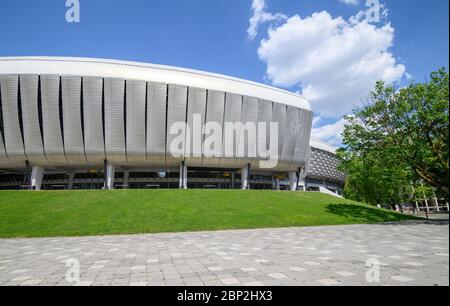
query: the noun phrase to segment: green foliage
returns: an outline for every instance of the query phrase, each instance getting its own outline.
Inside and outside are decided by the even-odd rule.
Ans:
[[[419,202],[424,200],[425,199],[430,199],[434,198],[434,195],[433,190],[431,187],[424,185],[420,185],[415,187],[413,193],[413,197],[414,201],[418,201]]]
[[[410,171],[405,170],[405,166],[392,160],[387,156],[383,157],[380,152],[369,152],[360,156],[354,155],[347,151],[339,150],[338,155],[341,160],[340,169],[348,174],[344,191],[346,197],[352,199],[370,204],[387,204],[394,205],[398,203],[407,202],[410,198],[412,193],[408,190],[412,175]]]
[[[411,182],[423,181],[426,185],[437,188],[448,196],[449,174],[448,146],[449,136],[449,103],[448,72],[444,69],[432,73],[429,81],[423,84],[415,83],[399,90],[380,81],[370,96],[370,102],[362,108],[354,110],[353,114],[346,118],[348,122],[343,133],[343,140],[346,147],[340,150],[339,155],[341,159],[341,169],[348,174],[346,194],[352,198],[375,204],[385,203],[390,204],[412,200],[414,193],[411,189]]]

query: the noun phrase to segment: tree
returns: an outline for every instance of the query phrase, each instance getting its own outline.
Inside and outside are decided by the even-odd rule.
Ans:
[[[399,90],[380,81],[376,85],[375,89],[370,95],[369,103],[362,108],[354,110],[352,115],[346,117],[347,123],[343,135],[343,141],[346,148],[340,150],[339,155],[341,159],[341,169],[348,173],[349,188],[360,197],[365,197],[367,202],[381,201],[375,198],[371,189],[381,188],[390,197],[390,201],[403,199],[398,198],[394,193],[405,194],[404,190],[410,186],[410,181],[420,179],[427,185],[437,188],[448,196],[449,190],[449,167],[448,152],[449,130],[449,103],[448,72],[444,69],[432,73],[429,81],[423,84],[413,83],[406,87]],[[391,184],[398,184],[394,188]]]
[[[411,199],[412,193],[410,183],[412,176],[412,172],[407,170],[405,165],[392,160],[390,156],[382,156],[383,152],[366,152],[361,155],[355,154],[340,148],[338,151],[338,156],[341,160],[340,169],[347,173],[347,177],[344,192],[345,196],[352,199],[374,205],[379,204],[387,204],[394,208],[396,204],[407,202]]]

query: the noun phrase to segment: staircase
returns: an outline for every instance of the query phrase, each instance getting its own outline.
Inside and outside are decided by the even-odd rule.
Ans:
[[[343,197],[339,195],[324,187],[319,187],[319,191],[322,193],[326,194],[340,198],[341,198]]]

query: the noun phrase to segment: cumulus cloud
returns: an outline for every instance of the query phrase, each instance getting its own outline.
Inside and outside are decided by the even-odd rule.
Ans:
[[[312,137],[319,139],[327,143],[336,148],[340,147],[342,144],[342,139],[343,141],[342,135],[345,126],[346,120],[343,118],[334,123],[333,123],[320,126],[321,117],[316,117],[314,120],[312,132]]]
[[[287,19],[286,15],[279,13],[273,14],[266,12],[266,5],[265,0],[253,0],[252,4],[252,8],[253,14],[249,21],[249,27],[247,30],[248,39],[253,40],[256,36],[258,32],[258,29],[260,25],[267,22],[278,21]]]
[[[274,14],[268,12],[264,0],[253,0],[253,15],[247,32],[249,39],[254,39],[261,23],[276,21],[269,29],[265,38],[261,40],[258,50],[259,57],[266,65],[266,78],[275,85],[291,89],[303,95],[309,100],[316,115],[313,125],[313,137],[323,140],[338,148],[342,143],[342,134],[345,124],[345,119],[335,119],[334,124],[330,118],[341,118],[366,99],[378,79],[393,83],[409,76],[404,65],[398,63],[391,50],[394,40],[395,30],[389,23],[385,23],[388,16],[388,10],[384,4],[379,4],[378,18],[374,18],[373,6],[368,6],[367,11],[361,11],[347,19],[332,16],[326,11],[318,12],[306,17],[295,15],[289,18],[280,13]],[[360,5],[360,0],[339,0],[348,5]],[[329,118],[325,122],[322,118]]]
[[[315,116],[313,119],[312,126],[315,127],[322,121],[322,118],[319,116]]]
[[[389,24],[379,26],[367,22],[361,13],[348,20],[339,17],[333,18],[327,11],[322,11],[305,18],[295,15],[276,27],[271,27],[268,31],[268,37],[261,41],[258,51],[259,58],[266,64],[266,76],[274,85],[290,88],[299,86],[301,94],[310,100],[313,110],[328,118],[337,118],[349,112],[353,107],[362,102],[378,80],[393,82],[401,79],[405,74],[405,65],[398,64],[390,49],[393,45],[394,33],[394,28]]]

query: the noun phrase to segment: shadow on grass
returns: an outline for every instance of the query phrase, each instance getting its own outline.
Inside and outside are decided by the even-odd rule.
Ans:
[[[327,212],[342,217],[350,219],[372,223],[388,222],[410,220],[414,220],[414,218],[397,213],[387,211],[376,208],[373,208],[355,205],[343,204],[329,204],[326,208]]]

